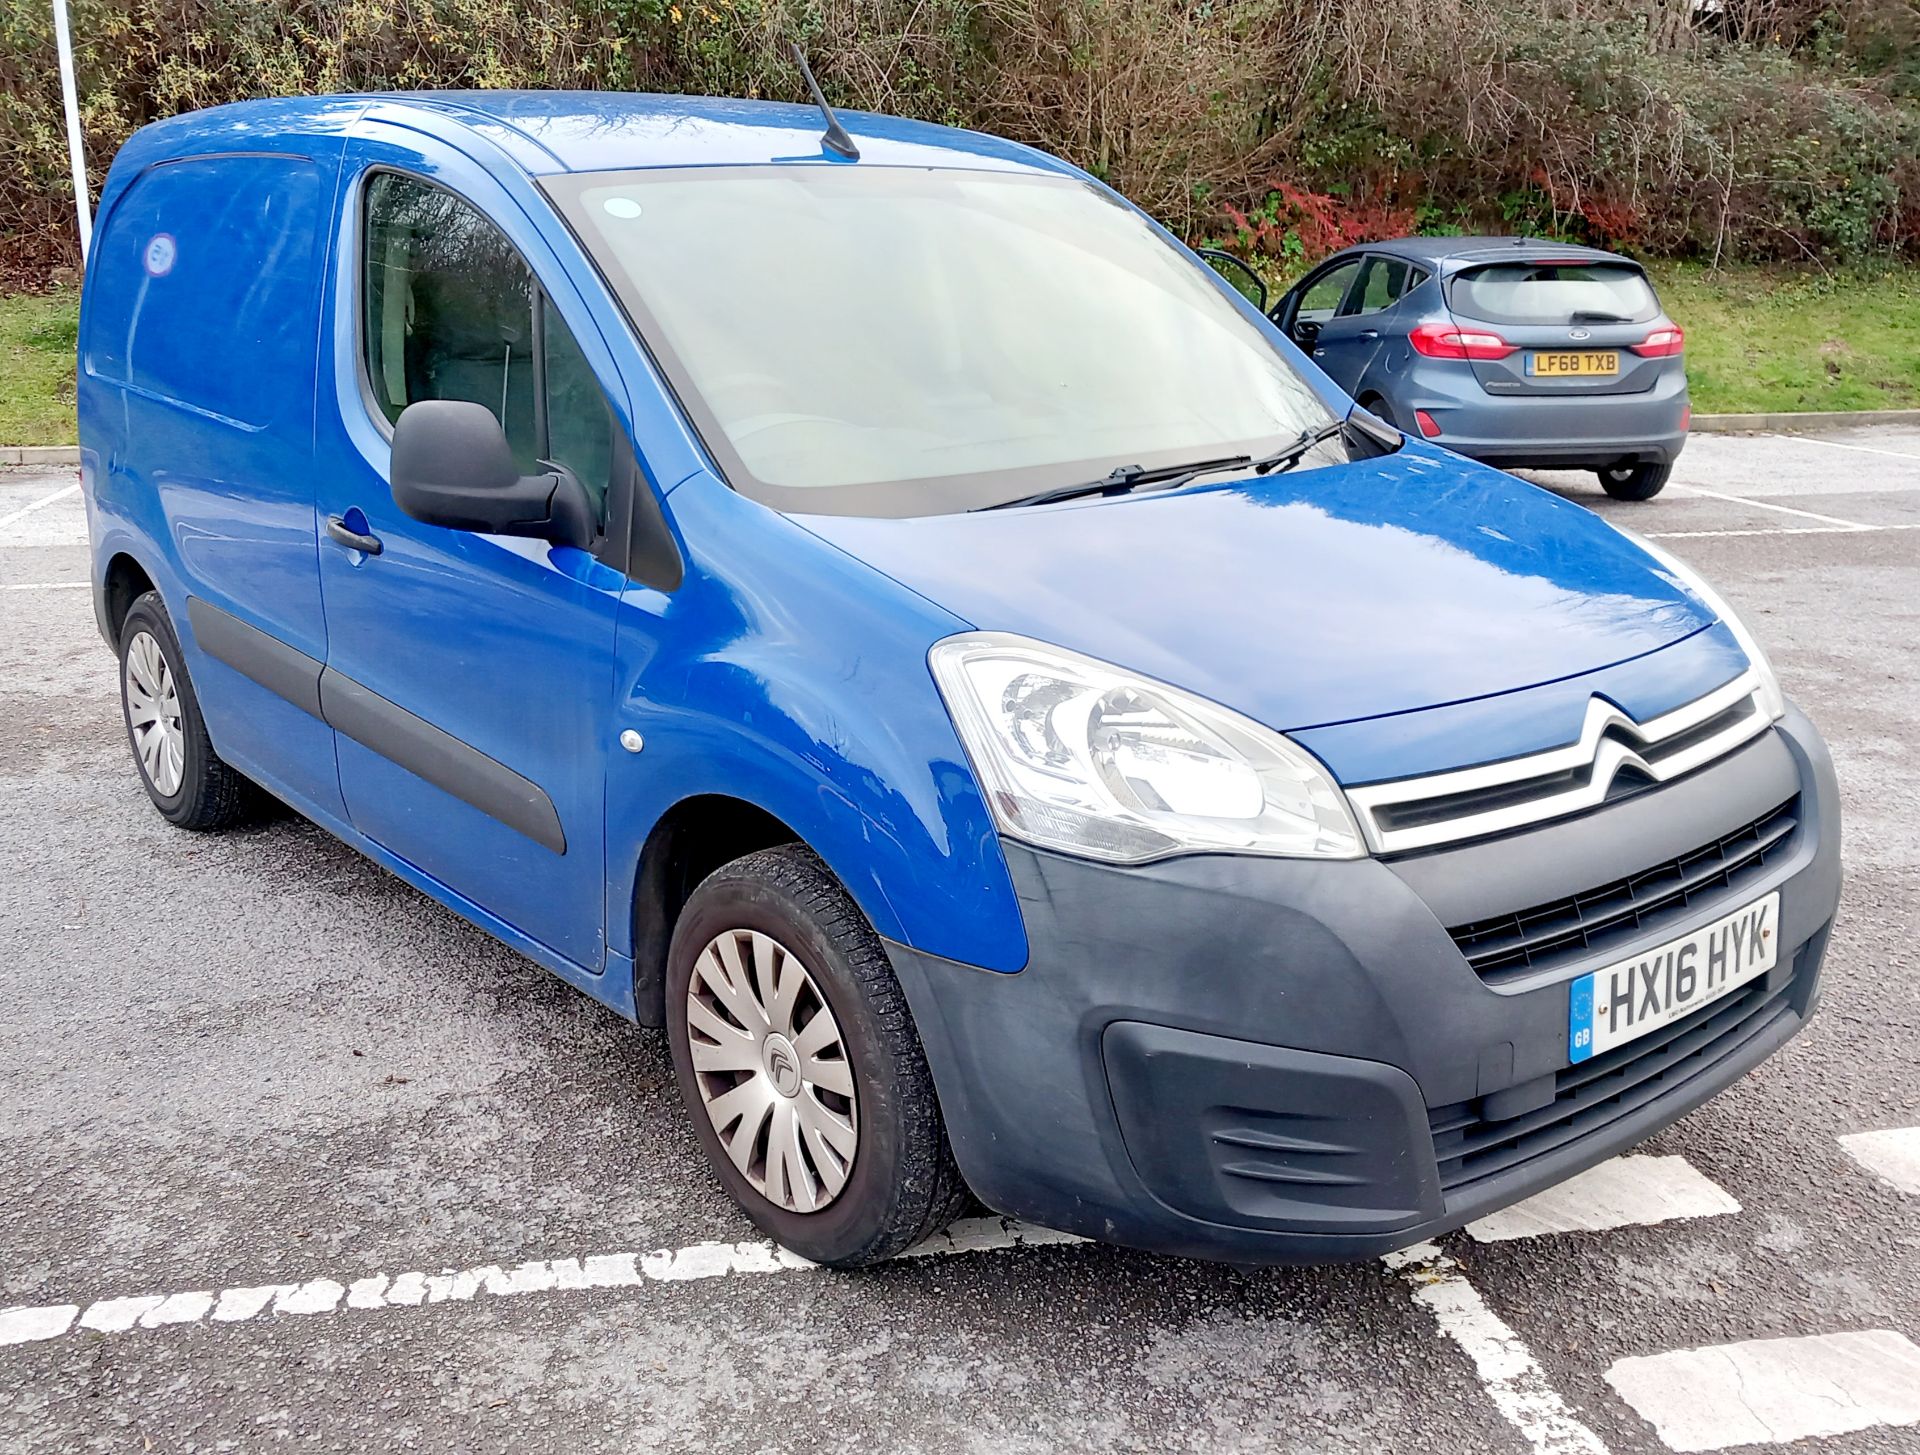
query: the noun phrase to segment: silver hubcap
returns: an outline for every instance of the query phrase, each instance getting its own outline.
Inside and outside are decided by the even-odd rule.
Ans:
[[[800,960],[769,935],[737,929],[716,936],[695,960],[686,1002],[689,1053],[704,1107],[728,1159],[759,1193],[784,1210],[806,1213],[826,1208],[845,1187],[859,1140],[854,1081],[837,1021]]]
[[[176,681],[156,638],[142,630],[128,643],[123,668],[126,710],[136,752],[144,774],[161,797],[170,797],[179,791],[184,774],[184,733]]]

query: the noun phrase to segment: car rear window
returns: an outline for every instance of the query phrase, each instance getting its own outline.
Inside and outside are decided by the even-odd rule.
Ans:
[[[1504,262],[1465,270],[1452,278],[1447,296],[1453,313],[1491,323],[1552,326],[1647,322],[1658,316],[1660,305],[1643,273],[1633,266],[1598,263]]]

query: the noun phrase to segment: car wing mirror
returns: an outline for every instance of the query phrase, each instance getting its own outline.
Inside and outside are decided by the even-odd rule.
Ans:
[[[1265,283],[1250,265],[1237,256],[1222,250],[1209,248],[1199,250],[1198,254],[1211,268],[1264,314],[1268,305],[1268,291]]]
[[[592,504],[579,480],[566,467],[544,461],[542,473],[522,475],[499,421],[484,405],[458,400],[421,400],[404,408],[394,426],[390,471],[392,493],[401,510],[416,520],[457,530],[535,538],[584,549],[592,545],[598,533]]]
[[[1288,329],[1289,334],[1301,347],[1311,349],[1318,341],[1322,327],[1321,321],[1296,318]]]

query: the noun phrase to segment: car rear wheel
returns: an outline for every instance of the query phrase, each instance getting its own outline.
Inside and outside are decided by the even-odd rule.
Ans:
[[[949,1149],[932,1081],[913,1021],[878,937],[844,888],[809,849],[791,844],[749,855],[718,870],[694,890],[673,933],[667,980],[668,1027],[677,1081],[700,1141],[722,1185],[755,1223],[785,1247],[817,1263],[849,1268],[880,1261],[911,1246],[950,1222],[966,1205],[967,1193]]]
[[[1405,434],[1407,430],[1396,417],[1392,406],[1384,397],[1377,394],[1370,394],[1357,401],[1361,406],[1389,425]]]
[[[1597,472],[1603,488],[1611,498],[1626,501],[1642,501],[1650,499],[1659,494],[1669,480],[1673,467],[1671,463],[1641,463],[1606,468]]]
[[[131,607],[120,630],[122,713],[137,769],[147,793],[161,815],[179,827],[199,831],[218,830],[247,820],[259,804],[258,790],[215,754],[183,661],[179,643],[158,592],[142,594]]]

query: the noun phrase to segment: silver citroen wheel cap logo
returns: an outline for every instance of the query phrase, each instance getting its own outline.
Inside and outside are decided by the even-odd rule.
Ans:
[[[763,1055],[768,1077],[774,1088],[781,1096],[792,1097],[798,1094],[802,1082],[797,1054],[786,1037],[775,1033],[768,1036],[764,1045]]]

